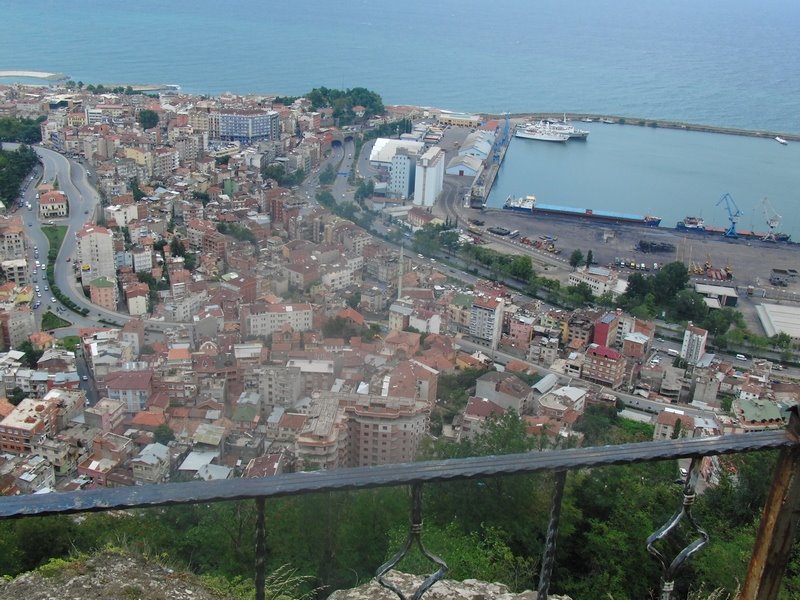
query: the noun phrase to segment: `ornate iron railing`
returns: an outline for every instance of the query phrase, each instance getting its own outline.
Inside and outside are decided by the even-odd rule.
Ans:
[[[508,455],[446,460],[287,474],[264,478],[180,483],[0,498],[0,518],[10,518],[252,499],[257,507],[255,580],[257,600],[264,598],[266,532],[265,501],[269,498],[320,492],[411,485],[411,516],[409,533],[403,547],[375,573],[380,583],[404,600],[404,593],[383,577],[416,542],[426,557],[439,568],[414,591],[412,599],[419,600],[432,585],[447,574],[446,562],[426,551],[422,538],[422,485],[436,482],[550,472],[555,473],[553,500],[541,566],[538,590],[540,599],[546,600],[556,553],[556,541],[567,471],[589,468],[686,458],[693,459],[685,481],[681,506],[670,520],[643,542],[662,565],[661,600],[671,599],[676,571],[707,542],[708,536],[692,516],[699,461],[702,457],[777,449],[781,451],[741,596],[742,600],[776,600],[794,538],[800,509],[800,421],[794,408],[788,429],[705,438],[681,439]],[[668,537],[684,520],[699,536],[669,561],[655,544]]]

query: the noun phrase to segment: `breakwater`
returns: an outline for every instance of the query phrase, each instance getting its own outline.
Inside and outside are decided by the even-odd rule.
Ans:
[[[510,115],[510,119],[523,120],[554,119],[559,120],[566,116],[567,120],[580,121],[591,118],[593,122],[600,122],[604,119],[615,124],[630,125],[644,127],[671,129],[751,137],[764,138],[772,138],[779,136],[788,141],[795,141],[800,142],[800,134],[765,130],[753,130],[700,124],[677,121],[626,116],[578,113],[566,113],[543,112],[539,113],[515,113]],[[505,114],[486,114],[487,119],[505,119]]]
[[[43,71],[19,70],[0,70],[0,78],[26,78],[39,79],[57,82],[68,80],[68,76],[62,73],[47,72]]]

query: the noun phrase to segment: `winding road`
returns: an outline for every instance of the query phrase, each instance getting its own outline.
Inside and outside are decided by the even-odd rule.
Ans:
[[[75,256],[77,247],[76,234],[87,222],[91,222],[99,207],[101,197],[90,181],[87,168],[57,152],[34,145],[42,165],[41,183],[52,183],[57,179],[59,189],[66,193],[69,199],[69,217],[52,220],[54,225],[65,225],[68,229],[54,266],[55,285],[77,305],[90,311],[86,317],[70,311],[63,312],[64,316],[73,323],[73,327],[59,330],[59,334],[68,334],[81,327],[102,326],[101,320],[121,326],[133,318],[129,314],[108,310],[91,303],[84,295],[74,273],[72,260]],[[29,185],[23,195],[23,200],[32,204],[32,210],[20,209],[19,213],[22,217],[30,246],[38,246],[40,255],[47,257],[49,244],[41,228],[43,224],[38,217],[35,185]],[[145,328],[161,332],[168,329],[192,324],[145,319]],[[43,296],[41,310],[58,305]],[[17,145],[5,144],[12,149]]]

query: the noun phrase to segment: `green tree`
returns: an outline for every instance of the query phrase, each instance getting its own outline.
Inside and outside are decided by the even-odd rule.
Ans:
[[[146,109],[142,109],[138,115],[138,121],[142,128],[146,130],[153,128],[157,126],[159,121],[159,117],[158,113],[152,110]]]
[[[334,169],[332,164],[328,163],[319,176],[319,183],[322,185],[329,185],[333,183],[336,177],[336,173]]]
[[[527,255],[518,255],[513,257],[507,269],[507,274],[513,278],[525,281],[529,280],[533,273],[531,258]]]
[[[154,438],[155,442],[160,443],[166,445],[171,441],[175,439],[174,433],[167,424],[160,424],[154,431]]]
[[[569,261],[570,266],[574,269],[583,263],[584,257],[582,251],[578,249],[575,249],[570,256]]]
[[[210,202],[210,198],[207,192],[194,191],[191,196],[196,200],[200,200],[204,207]]]
[[[673,262],[664,266],[656,275],[653,279],[652,290],[657,298],[668,300],[674,297],[677,293],[685,288],[689,280],[689,275],[686,266],[681,262]]]
[[[688,289],[681,289],[674,297],[674,306],[676,315],[679,319],[696,322],[701,322],[706,316],[709,310],[703,296],[692,290]]]
[[[587,267],[591,266],[592,265],[594,261],[593,256],[593,252],[591,249],[587,251],[585,263]]]
[[[41,142],[41,130],[40,125],[47,117],[42,117],[35,119],[8,117],[2,117],[0,120],[0,142],[19,142],[25,144],[33,144]]]
[[[16,406],[23,400],[27,397],[27,393],[20,387],[16,386],[9,392],[8,397],[9,402],[15,406]]]
[[[17,350],[24,353],[22,361],[25,365],[32,369],[37,369],[38,362],[44,351],[33,348],[32,343],[28,340],[26,340],[18,346]]]
[[[583,304],[591,302],[593,300],[593,296],[591,288],[586,282],[579,282],[577,285],[567,286],[566,292],[575,304]]]
[[[135,177],[130,183],[131,192],[134,198],[134,202],[139,202],[145,197],[145,193],[140,189],[138,181]]]
[[[650,281],[640,273],[631,273],[628,279],[628,285],[624,295],[628,305],[633,305],[641,303],[650,291]]]

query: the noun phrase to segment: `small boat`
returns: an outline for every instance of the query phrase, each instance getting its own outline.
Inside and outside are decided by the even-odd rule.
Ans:
[[[615,123],[612,119],[606,118],[602,118],[604,119],[600,119],[600,122],[606,124],[613,124]]]
[[[785,139],[779,136],[777,136],[773,139],[783,145],[787,145],[789,143]]]
[[[588,117],[586,117],[582,119],[582,122],[588,123],[592,123],[593,121],[593,119]]]

